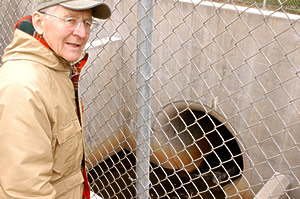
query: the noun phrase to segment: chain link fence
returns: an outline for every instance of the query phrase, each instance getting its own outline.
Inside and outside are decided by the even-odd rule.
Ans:
[[[238,5],[250,6],[255,7],[259,9],[266,9],[279,11],[284,12],[290,12],[294,13],[299,14],[300,10],[300,1],[296,0],[287,0],[283,1],[279,0],[233,0],[234,3]]]
[[[298,198],[300,194],[300,133],[300,82],[299,78],[300,48],[300,16],[289,13],[288,9],[281,5],[298,4],[297,0],[281,2],[271,9],[264,9],[254,1],[250,3],[230,1],[171,0],[139,1],[106,0],[113,10],[111,19],[99,22],[102,26],[93,32],[85,50],[89,53],[89,61],[81,73],[80,93],[84,101],[84,121],[90,185],[95,194],[92,198],[216,198]],[[14,25],[20,17],[31,14],[31,1],[12,0],[1,0],[1,22],[0,51],[2,55],[5,47],[12,39]]]

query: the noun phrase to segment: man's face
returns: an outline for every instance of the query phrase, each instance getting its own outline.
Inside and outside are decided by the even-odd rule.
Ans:
[[[59,56],[70,62],[73,62],[78,60],[88,40],[90,34],[89,30],[84,27],[86,26],[82,23],[77,27],[73,30],[66,27],[64,20],[54,17],[45,14],[43,21],[43,36],[46,41],[53,51]],[[57,6],[57,8],[50,14],[63,18],[69,18],[69,17],[73,18],[80,19],[79,21],[87,20],[91,20],[92,16],[91,17],[92,12],[91,9],[87,10],[80,11],[68,9],[61,6]]]

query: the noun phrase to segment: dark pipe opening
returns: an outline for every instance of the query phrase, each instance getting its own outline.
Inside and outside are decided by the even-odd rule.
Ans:
[[[151,185],[150,194],[151,198],[216,198],[220,199],[225,197],[223,186],[230,183],[241,176],[243,169],[243,160],[240,148],[235,138],[225,125],[216,118],[201,111],[195,110],[187,110],[179,114],[180,121],[172,123],[178,133],[182,132],[183,126],[189,126],[190,135],[194,137],[195,140],[203,138],[203,135],[208,139],[212,149],[204,154],[203,162],[192,172],[187,172],[183,169],[176,170],[163,168],[162,166],[151,163],[150,173]],[[102,198],[135,198],[135,155],[131,152],[124,149],[112,156],[89,171],[89,177],[90,183],[94,192],[99,194]],[[196,132],[204,131],[200,137],[201,133]],[[170,122],[174,121],[173,117]],[[195,118],[197,121],[195,124]]]

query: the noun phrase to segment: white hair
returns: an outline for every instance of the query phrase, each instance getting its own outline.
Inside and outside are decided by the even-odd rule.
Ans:
[[[58,6],[56,5],[49,7],[39,10],[41,12],[52,14],[53,14],[55,10]]]

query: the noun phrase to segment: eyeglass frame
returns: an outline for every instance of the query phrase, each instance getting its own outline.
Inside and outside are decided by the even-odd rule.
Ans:
[[[59,16],[44,12],[39,12],[39,13],[54,17],[60,19],[64,21],[64,24],[68,22],[69,19],[76,19],[74,20],[78,22],[74,24],[74,28],[69,30],[71,30],[74,31],[80,27],[80,26],[82,22],[84,26],[86,31],[90,32],[90,31],[92,28],[92,26],[99,25],[98,23],[92,20],[91,21],[91,22],[85,19],[86,20],[80,20],[76,18],[72,17],[66,17],[64,18]]]

